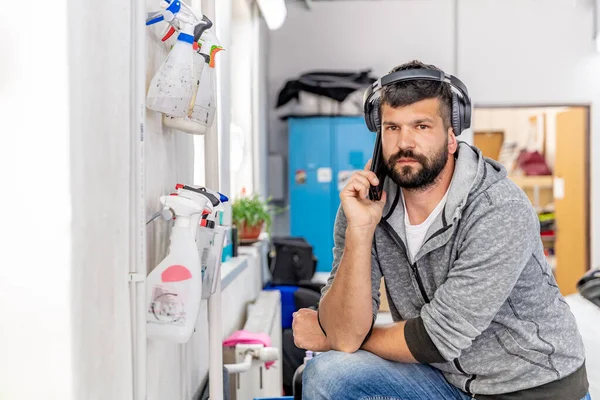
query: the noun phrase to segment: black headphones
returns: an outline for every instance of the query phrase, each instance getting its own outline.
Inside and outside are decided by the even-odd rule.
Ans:
[[[470,128],[472,107],[466,86],[457,78],[442,71],[423,69],[408,69],[394,72],[384,76],[375,82],[365,90],[363,99],[364,115],[366,124],[369,130],[373,132],[379,132],[381,122],[379,113],[380,109],[381,89],[386,86],[397,82],[422,80],[437,81],[447,83],[452,87],[452,127],[456,136],[460,135],[464,130]]]

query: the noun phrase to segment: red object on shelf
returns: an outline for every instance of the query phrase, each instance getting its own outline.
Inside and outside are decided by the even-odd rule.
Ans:
[[[552,173],[546,162],[545,158],[537,151],[530,151],[522,150],[518,157],[517,161],[519,168],[522,169],[527,176],[540,176],[551,175]]]

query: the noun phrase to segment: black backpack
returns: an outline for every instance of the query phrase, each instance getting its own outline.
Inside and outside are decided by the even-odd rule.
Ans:
[[[317,260],[313,253],[313,248],[304,238],[298,237],[274,237],[272,240],[273,250],[270,255],[270,269],[273,285],[297,285],[302,282],[311,280],[316,270]]]

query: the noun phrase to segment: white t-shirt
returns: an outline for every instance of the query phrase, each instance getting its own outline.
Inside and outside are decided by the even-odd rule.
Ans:
[[[426,235],[429,228],[437,217],[442,211],[446,203],[449,189],[441,200],[424,222],[418,225],[411,225],[409,219],[403,194],[401,195],[404,206],[405,214],[404,220],[407,239],[407,248],[411,263],[413,263],[416,255],[422,246]]]

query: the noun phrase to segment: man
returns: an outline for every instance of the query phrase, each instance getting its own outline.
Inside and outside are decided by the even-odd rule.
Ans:
[[[573,316],[561,295],[543,252],[537,215],[525,194],[507,178],[506,170],[497,162],[483,157],[478,149],[457,141],[452,125],[457,112],[451,87],[446,81],[410,80],[383,85],[379,109],[382,149],[388,172],[381,201],[368,200],[369,188],[380,183],[369,167],[354,174],[340,196],[342,203],[335,222],[334,268],[323,292],[318,312],[301,309],[294,317],[294,337],[298,347],[324,352],[309,362],[304,372],[303,394],[306,399],[521,399],[546,399],[577,400],[589,397],[582,342]],[[379,283],[383,275],[394,325],[373,328],[379,305]],[[415,69],[440,70],[416,61],[395,68],[392,72]]]

